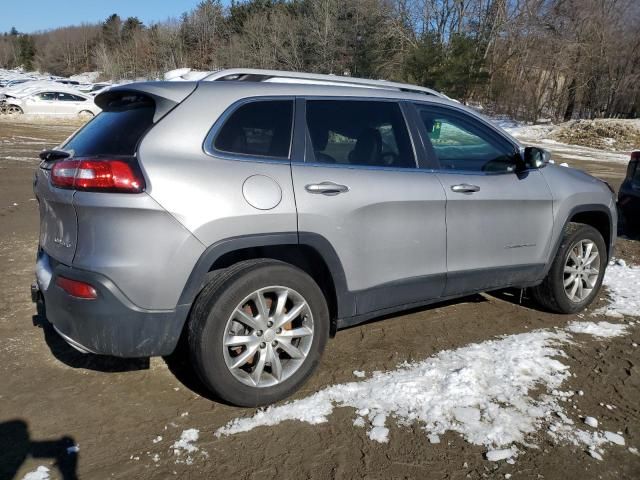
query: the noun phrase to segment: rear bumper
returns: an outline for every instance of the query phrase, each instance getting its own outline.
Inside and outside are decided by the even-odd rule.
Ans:
[[[189,305],[182,305],[173,310],[150,310],[139,308],[130,301],[113,282],[103,275],[73,268],[56,262],[42,250],[38,254],[36,270],[37,287],[32,288],[32,299],[37,300],[40,296],[44,299],[47,319],[70,345],[83,352],[124,357],[142,357],[168,355],[173,352],[180,336],[183,324],[188,314]],[[89,283],[97,290],[97,299],[89,300],[72,297],[54,283],[59,274],[71,279]]]

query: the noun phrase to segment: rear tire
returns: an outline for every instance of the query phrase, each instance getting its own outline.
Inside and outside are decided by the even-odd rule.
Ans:
[[[270,404],[288,397],[302,386],[318,365],[328,337],[330,324],[327,303],[320,288],[309,275],[294,266],[275,260],[260,259],[240,262],[218,272],[199,294],[189,319],[188,339],[190,354],[195,369],[205,386],[221,399],[238,406],[252,407]]]
[[[532,295],[535,301],[544,308],[553,312],[566,314],[579,312],[588,306],[598,293],[601,286],[607,264],[607,251],[603,237],[596,229],[588,225],[575,223],[570,223],[566,228],[559,248],[548,273],[542,283],[532,289]],[[582,259],[580,252],[587,255]],[[597,257],[590,260],[596,253]]]

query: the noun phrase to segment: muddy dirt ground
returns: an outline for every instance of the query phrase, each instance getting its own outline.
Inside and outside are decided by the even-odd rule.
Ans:
[[[503,478],[510,473],[512,479],[640,479],[640,457],[629,452],[626,447],[608,448],[603,461],[592,460],[581,448],[555,445],[541,432],[535,443],[541,448],[527,450],[514,464],[488,462],[482,455],[487,449],[469,444],[454,432],[443,436],[440,444],[430,444],[418,424],[412,428],[392,426],[388,445],[370,441],[364,430],[352,427],[353,410],[339,408],[327,423],[314,426],[294,421],[229,437],[216,438],[212,432],[236,417],[252,415],[255,411],[227,406],[207,398],[181,357],[132,361],[83,355],[73,350],[37,315],[29,295],[37,242],[38,216],[31,185],[38,150],[58,144],[78,126],[42,121],[34,125],[0,121],[0,479],[20,478],[40,465],[51,468],[51,478],[122,479],[145,478],[233,479],[418,478]],[[328,385],[354,380],[353,370],[389,370],[406,360],[420,360],[440,351],[502,335],[564,325],[579,317],[554,315],[540,311],[526,299],[518,306],[518,296],[504,293],[479,295],[342,330],[328,345],[321,367],[295,398],[304,397]],[[623,432],[628,446],[640,447],[640,350],[631,344],[640,342],[640,330],[636,327],[631,334],[608,341],[588,340],[567,348],[568,358],[564,359],[575,375],[565,388],[585,391],[585,395],[576,399],[577,411],[596,415],[608,430]],[[170,447],[188,427],[200,429],[199,450],[191,465],[178,462]],[[588,170],[618,186],[624,177],[625,164],[570,161],[571,165]],[[617,255],[630,263],[640,264],[640,241],[620,239]],[[78,455],[66,454],[70,445],[79,445]],[[606,410],[600,403],[616,404],[616,410]]]

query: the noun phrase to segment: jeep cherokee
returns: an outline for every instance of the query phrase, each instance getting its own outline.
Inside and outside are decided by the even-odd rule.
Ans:
[[[219,73],[197,82],[147,82],[115,87],[95,97],[103,111],[57,148],[43,152],[33,185],[40,207],[40,235],[33,297],[46,305],[47,318],[67,343],[84,352],[131,358],[172,354],[180,338],[185,339],[193,366],[206,386],[221,399],[242,406],[265,405],[284,398],[298,389],[318,365],[325,343],[334,331],[381,315],[475,293],[508,287],[531,288],[532,295],[546,310],[567,313],[583,310],[597,295],[616,237],[615,196],[605,183],[581,171],[550,164],[548,153],[535,147],[522,147],[515,139],[473,111],[429,89],[394,83],[304,74],[239,70]]]

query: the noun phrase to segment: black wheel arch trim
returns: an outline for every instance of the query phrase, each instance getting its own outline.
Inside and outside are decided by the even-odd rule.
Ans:
[[[204,251],[196,263],[186,283],[178,302],[179,306],[191,305],[207,281],[207,276],[211,268],[223,255],[236,251],[249,248],[285,245],[310,247],[316,251],[324,261],[331,275],[335,289],[337,305],[337,314],[338,318],[351,316],[355,314],[355,297],[347,288],[346,277],[341,261],[328,240],[321,235],[309,232],[277,232],[279,233],[260,234],[232,237],[221,240],[210,246]]]

